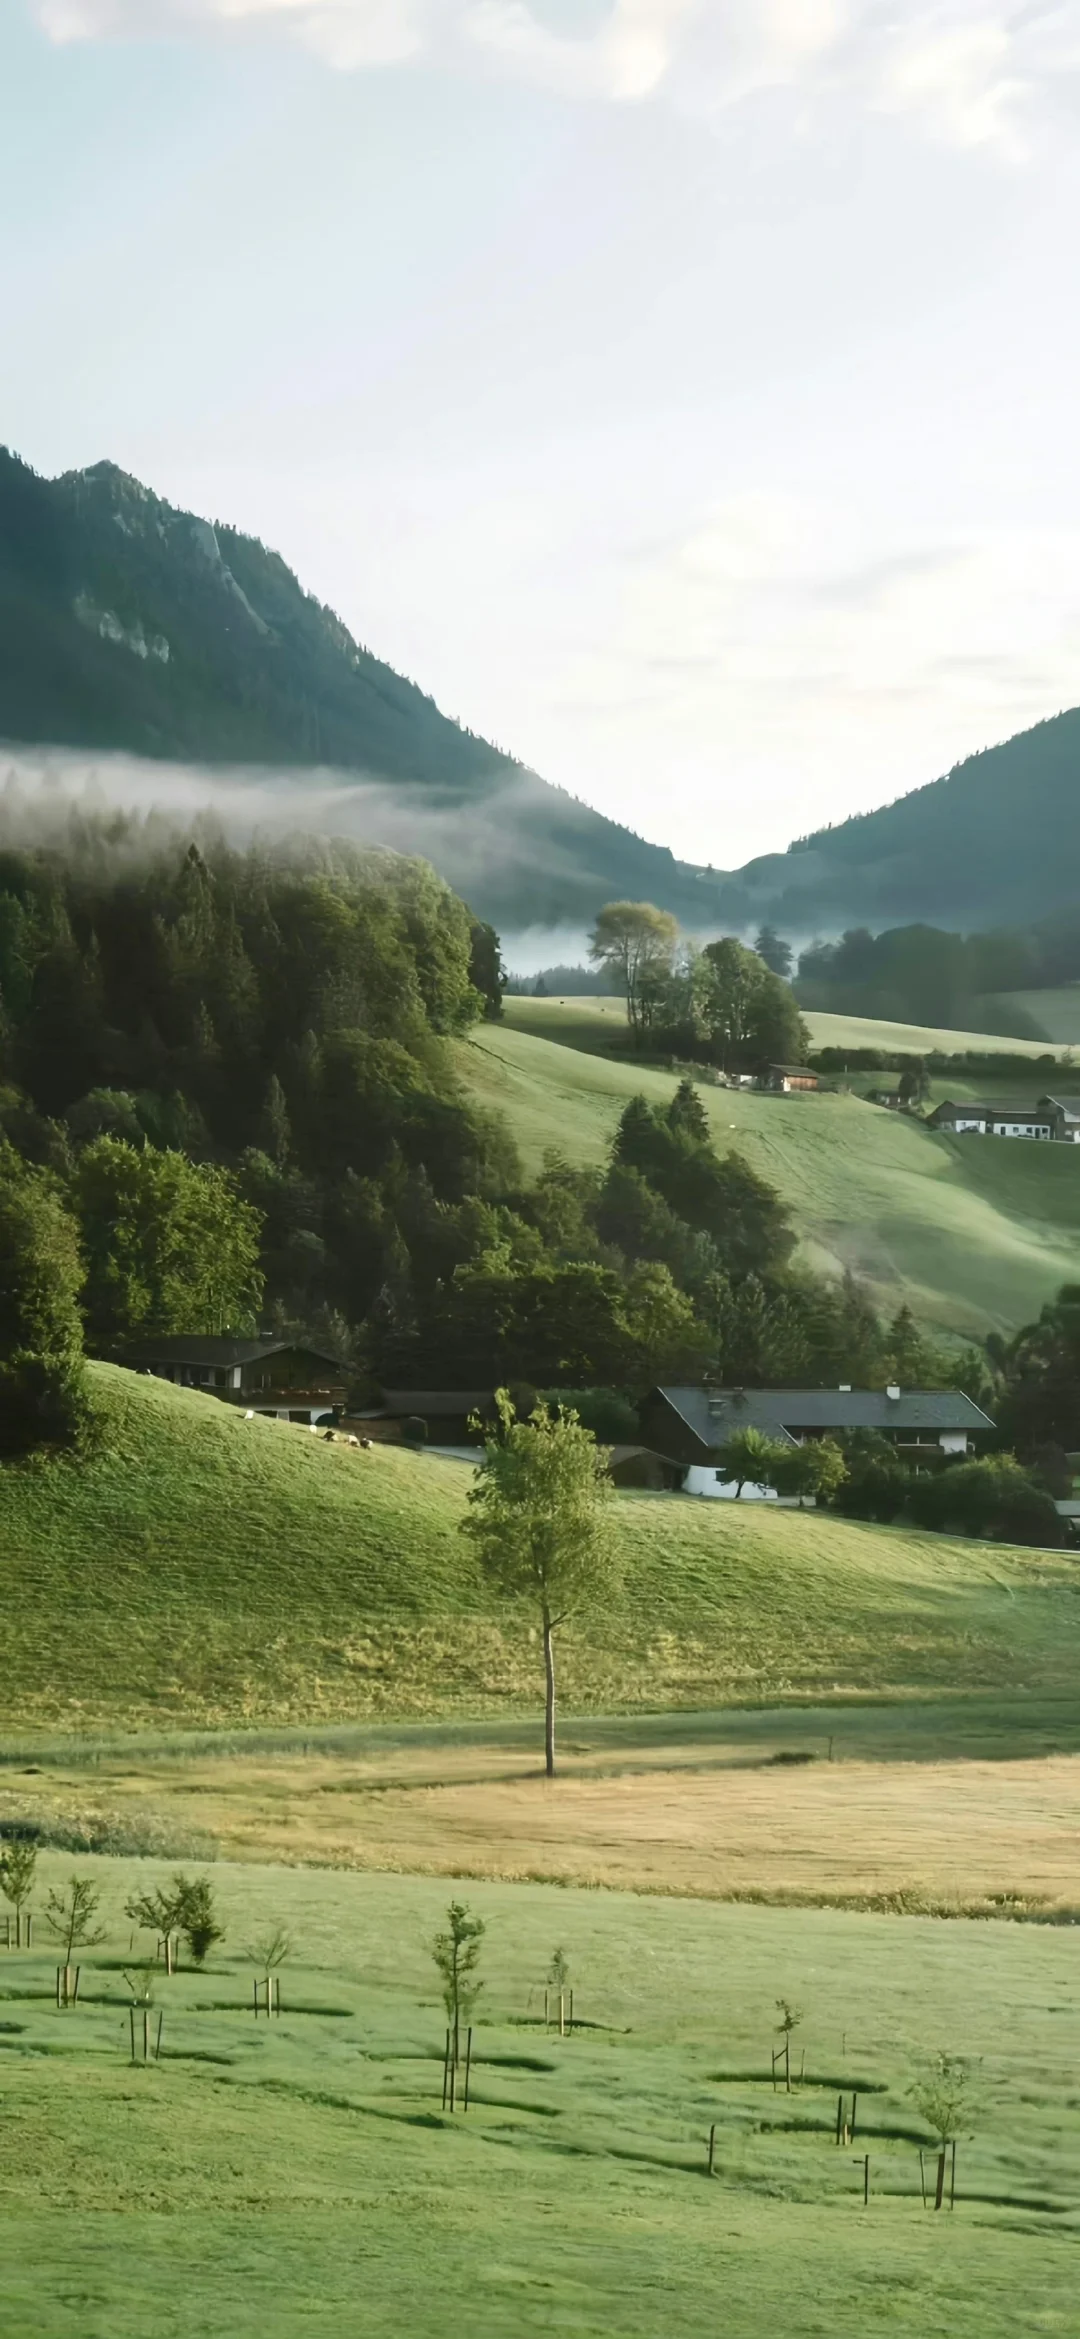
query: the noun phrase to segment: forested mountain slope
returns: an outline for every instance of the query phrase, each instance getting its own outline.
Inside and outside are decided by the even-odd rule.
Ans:
[[[611,896],[650,897],[681,915],[719,915],[714,880],[699,885],[672,857],[557,789],[443,715],[431,698],[354,641],[338,618],[305,592],[280,557],[249,537],[175,509],[108,462],[48,482],[0,449],[0,739],[177,761],[301,775],[302,783],[362,780],[371,784],[327,819],[320,808],[311,823],[406,851],[422,850],[482,915],[504,926],[589,920]],[[296,825],[308,825],[293,791],[289,809]]]
[[[745,923],[766,915],[799,936],[854,925],[875,929],[918,920],[970,930],[1037,922],[1053,909],[1080,901],[1080,709],[1073,709],[963,761],[948,774],[882,808],[802,838],[784,853],[755,860],[724,882],[723,898],[726,914]]]

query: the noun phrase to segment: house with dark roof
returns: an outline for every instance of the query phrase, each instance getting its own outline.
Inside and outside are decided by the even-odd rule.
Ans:
[[[1042,1099],[1036,1104],[1025,1102],[980,1102],[972,1100],[945,1100],[926,1116],[926,1126],[958,1135],[984,1135],[1008,1138],[1050,1141],[1059,1136],[1058,1113],[1051,1108],[1051,1099]]]
[[[737,1430],[753,1427],[781,1445],[797,1446],[809,1439],[870,1429],[887,1438],[913,1467],[921,1461],[938,1465],[943,1455],[965,1455],[977,1437],[993,1432],[994,1423],[969,1397],[955,1390],[904,1390],[894,1383],[884,1390],[834,1389],[726,1389],[703,1387],[655,1387],[640,1407],[641,1434],[652,1448],[684,1466],[683,1491],[712,1497],[734,1495],[735,1487],[721,1468],[724,1445]],[[743,1495],[764,1496],[766,1489],[747,1487]]]
[[[180,1336],[155,1338],[128,1346],[118,1359],[121,1364],[187,1388],[201,1390],[231,1404],[272,1417],[310,1424],[335,1418],[344,1404],[349,1371],[340,1359],[302,1343],[277,1340],[272,1337]]]
[[[1055,1140],[1080,1144],[1080,1096],[1071,1095],[1059,1096],[1046,1095],[1038,1100],[1038,1110],[1051,1119]]]

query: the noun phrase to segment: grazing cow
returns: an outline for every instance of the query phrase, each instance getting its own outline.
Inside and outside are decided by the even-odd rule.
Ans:
[[[350,1434],[347,1441],[350,1447],[359,1450],[360,1445],[360,1441],[355,1435]]]

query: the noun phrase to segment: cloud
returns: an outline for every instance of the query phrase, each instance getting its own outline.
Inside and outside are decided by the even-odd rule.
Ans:
[[[861,112],[892,114],[939,142],[959,149],[985,148],[1016,159],[1031,142],[1031,123],[1040,106],[1052,103],[1055,86],[1080,67],[1080,0],[894,0],[678,0],[610,0],[591,31],[574,35],[551,21],[546,0],[29,0],[43,31],[54,42],[269,33],[295,40],[340,70],[361,70],[433,55],[511,75],[577,100],[629,104],[660,97],[693,111],[717,114],[765,90],[789,87],[809,106],[840,97]]]

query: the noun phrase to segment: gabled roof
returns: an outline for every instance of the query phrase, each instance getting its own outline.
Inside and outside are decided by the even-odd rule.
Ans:
[[[445,1391],[385,1390],[382,1413],[390,1417],[413,1415],[420,1417],[453,1417],[470,1414],[475,1411],[492,1413],[494,1408],[494,1391],[490,1388],[482,1390]]]
[[[1042,1099],[1035,1105],[1030,1099],[1023,1102],[1000,1100],[989,1102],[973,1100],[949,1100],[940,1103],[928,1117],[931,1122],[952,1116],[967,1118],[981,1118],[999,1121],[1034,1121],[1046,1116],[1046,1104],[1052,1100]]]
[[[751,1426],[773,1436],[817,1429],[927,1430],[934,1433],[988,1431],[995,1425],[965,1394],[951,1390],[906,1390],[891,1399],[886,1391],[805,1389],[731,1390],[671,1387],[653,1391],[668,1403],[702,1444],[711,1449],[721,1447],[735,1430]]]
[[[1080,1096],[1065,1096],[1045,1095],[1038,1100],[1040,1109],[1050,1107],[1062,1112],[1066,1118],[1080,1120]]]
[[[341,1360],[304,1342],[267,1337],[199,1336],[158,1337],[131,1344],[123,1350],[123,1361],[129,1365],[157,1363],[226,1368],[255,1363],[279,1354],[295,1352],[330,1367],[339,1374],[347,1369]]]

